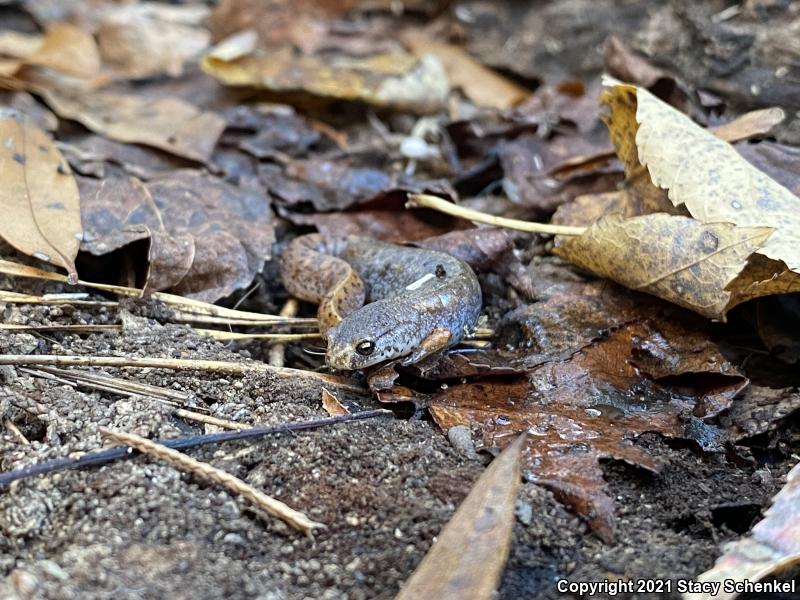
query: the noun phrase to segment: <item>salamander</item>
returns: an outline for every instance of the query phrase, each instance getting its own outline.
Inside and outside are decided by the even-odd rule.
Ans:
[[[478,278],[467,264],[445,252],[400,246],[358,236],[331,238],[309,233],[292,240],[282,254],[280,261],[281,276],[286,289],[295,297],[319,304],[318,317],[321,335],[327,341],[326,364],[334,370],[355,370],[402,357],[402,364],[412,364],[437,351],[456,344],[474,327],[481,311],[482,297]]]

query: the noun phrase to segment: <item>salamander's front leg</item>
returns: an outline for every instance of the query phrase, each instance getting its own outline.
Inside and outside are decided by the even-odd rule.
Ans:
[[[445,328],[436,328],[425,338],[422,341],[417,349],[411,354],[402,360],[401,365],[406,366],[416,363],[427,356],[447,347],[452,337],[451,332]]]

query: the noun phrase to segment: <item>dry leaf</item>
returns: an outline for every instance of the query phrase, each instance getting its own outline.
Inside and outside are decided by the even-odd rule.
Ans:
[[[409,30],[402,34],[401,39],[419,58],[428,53],[435,55],[441,62],[453,87],[460,87],[468,98],[478,106],[502,109],[510,109],[529,96],[532,92],[477,62],[461,47],[436,40],[419,31]]]
[[[394,600],[415,600],[423,598],[442,600],[488,600],[494,597],[509,550],[510,539],[514,518],[514,509],[520,482],[520,457],[525,444],[525,436],[523,433],[498,456],[477,481],[413,574]]]
[[[756,144],[743,143],[735,145],[737,150],[746,160],[781,184],[789,189],[796,195],[800,195],[800,148],[768,141],[762,141]]]
[[[224,41],[210,51],[202,61],[202,69],[228,86],[248,86],[284,94],[301,92],[314,97],[364,102],[379,107],[422,113],[432,112],[444,106],[449,89],[446,74],[439,60],[429,54],[419,59],[407,54],[395,53],[378,55],[367,58],[355,58],[338,54],[324,57],[298,55],[290,48],[286,48],[264,51],[256,49],[256,37],[246,32]]]
[[[695,124],[689,118],[641,88],[611,81],[602,99],[611,110],[608,120],[610,134],[630,179],[645,166],[653,184],[668,191],[668,196],[674,206],[684,205],[693,217],[705,223],[729,222],[742,227],[772,227],[775,231],[758,252],[774,260],[784,262],[792,271],[800,271],[800,198],[743,159],[732,146]]]
[[[325,388],[322,388],[322,406],[330,416],[338,416],[348,414],[350,414],[350,412],[335,395]]]
[[[774,498],[772,506],[761,521],[754,526],[750,534],[728,545],[723,556],[718,559],[714,567],[699,576],[697,581],[722,583],[727,580],[756,582],[800,564],[800,521],[797,517],[800,504],[800,465],[796,465],[787,476],[787,483]],[[684,600],[731,600],[740,594],[722,589],[719,594],[687,593],[683,595]]]
[[[580,236],[560,241],[554,252],[583,268],[607,277],[632,289],[649,293],[690,309],[709,318],[723,319],[734,295],[727,289],[746,266],[749,257],[769,239],[772,229],[765,227],[741,227],[728,223],[704,223],[691,218],[657,213],[624,219],[619,213],[613,213],[599,219]]]
[[[30,94],[24,91],[4,91],[0,90],[0,107],[10,108],[29,119],[32,124],[50,133],[55,132],[58,127],[58,119],[49,109],[39,102]]]
[[[729,430],[731,439],[738,443],[780,428],[800,407],[800,393],[793,387],[775,389],[751,384],[736,400],[732,405],[730,410],[724,417],[725,424]]]
[[[0,222],[0,236],[21,252],[67,269],[71,281],[78,281],[74,262],[82,236],[79,192],[68,165],[47,134],[21,115],[6,112],[0,114],[0,203],[4,210],[4,217]]]
[[[329,26],[325,19],[335,17],[348,11],[353,3],[349,0],[334,2],[320,2],[316,0],[297,0],[293,2],[278,0],[222,0],[214,10],[209,20],[209,24],[215,43],[250,28],[257,37],[262,47],[273,48],[284,46],[295,46],[305,53],[313,52],[324,37]]]
[[[779,107],[772,107],[748,112],[729,122],[710,129],[718,138],[732,143],[736,141],[745,140],[755,137],[766,135],[776,126],[783,122],[785,118],[785,112]]]
[[[164,74],[178,77],[183,71],[184,63],[202,54],[210,45],[210,33],[199,24],[198,16],[206,16],[209,10],[202,6],[166,6],[167,11],[155,9],[160,6],[155,3],[121,5],[100,21],[97,30],[98,44],[104,63],[114,69],[115,73],[124,77],[141,78]]]
[[[113,166],[117,165],[128,173],[142,179],[149,179],[163,173],[192,166],[192,161],[143,145],[118,142],[103,136],[85,132],[59,141],[59,147],[75,172],[99,178],[105,178],[108,171],[113,171]]]
[[[664,70],[654,65],[645,58],[635,53],[616,35],[610,35],[606,41],[604,52],[604,62],[607,70],[614,76],[622,80],[634,83],[649,88],[662,79],[673,79],[672,75]]]
[[[375,200],[376,208],[383,210],[387,209],[391,195],[404,200],[407,193],[432,193],[452,198],[457,196],[448,180],[429,180],[419,179],[400,170],[384,156],[361,157],[356,156],[337,159],[314,158],[290,160],[284,168],[272,163],[261,163],[258,169],[259,178],[266,188],[286,206],[312,204],[316,212],[341,210],[368,203]]]
[[[50,26],[44,36],[20,34],[13,32],[3,32],[0,36],[0,55],[12,56],[15,60],[0,60],[0,75],[7,77],[18,76],[25,66],[45,67],[77,78],[92,79],[98,75],[100,68],[100,58],[93,36],[74,26],[66,23],[59,23]]]
[[[42,96],[51,108],[62,118],[76,120],[92,131],[122,142],[145,144],[179,156],[202,162],[207,162],[225,125],[224,119],[213,113],[202,111],[193,105],[176,98],[164,98],[152,100],[143,97],[106,92],[97,92],[82,94],[48,90],[42,92]]]

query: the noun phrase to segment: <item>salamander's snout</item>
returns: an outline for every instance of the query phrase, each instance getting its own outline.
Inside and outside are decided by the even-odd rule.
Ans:
[[[328,342],[325,361],[329,368],[335,370],[356,370],[367,367],[380,362],[385,359],[376,350],[374,342],[368,339],[355,339],[351,336],[343,335],[337,335],[337,326],[328,331]]]
[[[326,364],[332,369],[341,370],[358,370],[405,355],[411,352],[419,335],[419,327],[415,321],[391,318],[382,303],[376,302],[363,307],[327,331],[327,339]]]

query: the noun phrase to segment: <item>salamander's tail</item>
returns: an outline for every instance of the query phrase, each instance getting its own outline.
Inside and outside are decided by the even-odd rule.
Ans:
[[[280,272],[285,287],[294,296],[303,300],[319,303],[318,316],[321,335],[326,339],[328,329],[342,321],[344,317],[363,306],[366,294],[365,285],[353,268],[346,262],[334,256],[340,249],[343,240],[327,241],[321,234],[309,234],[293,239],[283,252],[280,261]]]

